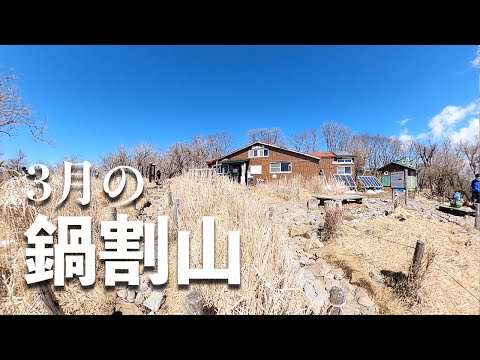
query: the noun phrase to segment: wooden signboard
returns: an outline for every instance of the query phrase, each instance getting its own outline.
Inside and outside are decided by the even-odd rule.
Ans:
[[[406,185],[405,172],[401,171],[397,172],[391,172],[390,177],[391,175],[391,185],[390,185],[392,189],[406,189]]]

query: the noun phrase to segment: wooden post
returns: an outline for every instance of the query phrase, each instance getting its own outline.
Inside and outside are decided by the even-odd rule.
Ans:
[[[331,306],[329,313],[331,315],[341,315],[341,308],[345,303],[345,293],[344,291],[341,287],[335,286],[331,289],[329,298]]]
[[[480,229],[480,205],[479,203],[475,203],[475,228]]]
[[[397,204],[396,193],[395,189],[392,188],[392,195],[393,211],[391,212],[395,213],[396,208]]]
[[[426,243],[424,240],[418,240],[415,249],[412,264],[409,270],[409,278],[414,278],[416,277],[421,264],[422,259],[425,251]]]
[[[37,288],[37,292],[44,307],[47,311],[49,315],[65,315],[59,304],[48,282],[41,282]]]
[[[174,198],[173,201],[172,213],[172,217],[173,223],[176,229],[178,229],[178,216],[179,200],[178,198]]]
[[[148,172],[149,181],[151,184],[152,180],[152,173],[153,163],[149,163]]]
[[[185,313],[188,315],[203,315],[203,299],[201,293],[197,291],[194,291],[189,293],[186,297],[186,308]]]
[[[167,185],[167,195],[168,205],[169,207],[173,206],[173,200],[170,184],[170,182],[168,182]]]
[[[117,209],[116,207],[112,207],[110,210],[111,216],[111,221],[116,221],[117,219]]]
[[[408,204],[408,169],[406,169],[404,170],[405,182],[405,205],[407,208]]]

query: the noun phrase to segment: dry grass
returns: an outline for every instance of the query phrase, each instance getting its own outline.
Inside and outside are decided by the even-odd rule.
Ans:
[[[324,206],[325,210],[325,216],[324,227],[321,234],[322,238],[322,241],[329,241],[337,237],[342,223],[343,208],[341,203],[336,202],[332,201],[326,201]]]
[[[406,304],[410,308],[419,305],[424,301],[422,291],[433,264],[436,253],[431,248],[415,268],[412,263],[406,275],[404,272],[398,272],[396,273],[383,270],[385,278],[385,284],[393,289],[393,290]]]
[[[344,194],[349,188],[343,185],[343,183],[335,180],[335,179],[328,180],[324,177],[319,176],[315,176],[311,178],[304,181],[304,188],[308,191],[314,194],[321,195]]]
[[[268,206],[251,195],[250,189],[222,178],[218,178],[214,181],[197,181],[189,176],[182,176],[172,180],[171,188],[174,196],[179,198],[179,228],[190,230],[191,267],[201,267],[201,216],[215,216],[216,255],[215,262],[216,267],[226,267],[227,255],[227,231],[239,230],[241,238],[241,286],[230,288],[226,282],[207,281],[201,282],[193,282],[188,289],[179,289],[176,283],[176,246],[170,246],[169,263],[169,281],[166,286],[167,300],[164,313],[183,313],[185,296],[189,290],[196,289],[202,293],[210,310],[222,314],[302,314],[309,311],[309,301],[298,282],[298,271],[294,268],[285,231],[272,223],[269,218]]]
[[[6,247],[0,247],[0,314],[40,314],[44,313],[35,291],[27,285],[24,278],[25,268],[24,262],[25,256],[26,239],[24,233],[32,223],[37,214],[43,214],[56,226],[57,216],[92,216],[92,241],[96,246],[96,283],[91,289],[81,288],[78,279],[67,281],[64,289],[53,289],[65,314],[113,314],[115,299],[115,291],[106,289],[104,285],[104,272],[103,265],[98,259],[98,252],[103,250],[103,243],[100,239],[100,221],[110,219],[110,207],[125,199],[133,193],[134,181],[127,181],[127,190],[113,204],[103,191],[102,179],[91,179],[91,200],[89,205],[83,208],[75,199],[81,196],[81,191],[72,189],[70,196],[61,207],[56,208],[56,203],[59,199],[63,191],[63,178],[51,174],[49,182],[52,187],[52,194],[49,201],[41,205],[28,203],[25,195],[31,184],[23,178],[14,178],[0,185],[0,197],[3,201],[0,211],[0,239],[13,239],[14,243]],[[129,214],[129,219],[134,219],[136,212],[132,207],[123,208],[121,212]]]
[[[344,184],[333,179],[329,181],[322,177],[316,176],[305,180],[301,175],[297,175],[290,178],[284,178],[277,180],[273,180],[257,186],[251,187],[251,191],[252,195],[266,203],[274,204],[278,203],[301,202],[306,202],[314,195],[321,195],[344,194],[349,189],[343,185]]]
[[[303,180],[301,176],[294,176],[290,178],[283,178],[276,180],[272,180],[263,184],[256,186],[260,191],[264,193],[264,196],[277,197],[280,199],[288,201],[300,201],[300,193],[302,186],[302,182]]]
[[[383,313],[392,314],[480,314],[480,277],[480,244],[478,240],[480,233],[469,225],[465,228],[449,223],[432,222],[419,217],[415,212],[402,209],[402,216],[392,216],[363,222],[356,225],[356,229],[349,226],[343,226],[342,235],[338,240],[329,244],[324,252],[333,262],[340,262],[352,271],[357,271],[363,274],[362,281],[379,304]],[[417,292],[421,301],[413,304],[403,301],[390,289],[384,285],[375,283],[369,278],[368,273],[372,270],[406,274],[411,264],[415,244],[420,238],[427,241],[427,251],[435,251],[436,257]],[[440,268],[456,279],[474,295],[476,299],[461,287]],[[472,246],[465,246],[470,239]],[[399,217],[406,219],[400,222]],[[368,229],[371,235],[365,234]],[[468,234],[462,231],[468,230]]]

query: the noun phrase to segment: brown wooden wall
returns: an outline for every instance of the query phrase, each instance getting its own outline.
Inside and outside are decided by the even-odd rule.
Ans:
[[[292,172],[285,174],[275,174],[277,175],[276,179],[290,178],[296,175],[301,175],[304,179],[308,179],[314,176],[318,176],[322,168],[325,175],[329,180],[332,175],[337,173],[337,165],[333,165],[334,158],[322,158],[320,161],[310,157],[292,152],[285,149],[281,149],[273,147],[264,146],[269,149],[269,156],[267,157],[250,158],[248,164],[249,165],[262,165],[262,175],[253,175],[254,182],[255,184],[256,179],[262,179],[268,181],[273,179],[269,166],[271,162],[288,161],[292,161]],[[228,159],[248,159],[248,149],[232,154]],[[345,164],[352,167],[352,175],[355,174],[354,164]],[[227,158],[223,158],[220,160],[227,160]]]

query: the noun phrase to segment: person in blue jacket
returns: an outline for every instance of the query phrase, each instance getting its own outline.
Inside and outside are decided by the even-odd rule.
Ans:
[[[480,174],[475,174],[475,179],[471,182],[471,186],[472,198],[473,203],[480,203]]]

